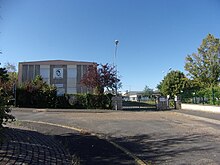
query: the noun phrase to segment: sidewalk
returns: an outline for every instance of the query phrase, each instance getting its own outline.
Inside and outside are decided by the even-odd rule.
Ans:
[[[192,115],[196,117],[201,117],[209,119],[215,120],[219,122],[220,122],[220,113],[217,113],[208,111],[192,110],[183,109],[181,110],[175,110],[175,112],[181,113],[183,114]]]
[[[0,164],[36,164],[40,165],[51,164],[71,164],[71,157],[69,153],[58,143],[54,139],[52,136],[45,135],[28,129],[25,129],[21,127],[13,128],[13,125],[11,125],[8,127],[2,128],[4,129],[0,131]]]
[[[17,124],[20,125],[11,124],[0,132],[0,138],[4,139],[0,145],[0,160],[1,164],[36,164],[40,165],[47,164],[63,164],[67,165],[80,160],[80,164],[94,164],[98,165],[105,164],[120,164],[135,164],[135,160],[134,160],[123,152],[109,143],[105,140],[100,139],[94,136],[87,134],[81,134],[69,129],[43,124],[32,123],[26,122],[21,122]]]

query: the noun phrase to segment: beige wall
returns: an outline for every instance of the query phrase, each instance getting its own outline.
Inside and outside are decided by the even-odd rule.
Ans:
[[[80,81],[81,81],[82,76],[86,73],[88,66],[88,65],[92,65],[95,63],[87,62],[66,61],[58,60],[54,60],[50,61],[43,61],[29,62],[25,62],[19,63],[19,70],[18,77],[19,83],[22,83],[26,81],[32,80],[34,79],[36,75],[41,75],[48,84],[52,84],[57,86],[61,92],[63,89],[65,93],[73,94],[76,93],[84,93],[88,92],[87,88],[81,85]],[[62,68],[63,72],[63,78],[58,79],[53,77],[54,68]]]

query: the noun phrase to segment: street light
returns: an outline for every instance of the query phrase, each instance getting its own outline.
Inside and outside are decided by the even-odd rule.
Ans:
[[[115,110],[118,110],[118,102],[117,98],[118,100],[117,95],[117,70],[116,59],[117,49],[119,42],[118,40],[115,40],[115,48],[114,59],[113,66],[115,67],[116,73],[116,79],[115,86],[116,84],[115,91],[115,96],[116,94],[115,101]]]
[[[114,60],[114,64],[113,65],[115,66],[116,74],[116,80],[117,78],[117,67],[116,60],[117,50],[119,42],[118,40],[115,40],[115,47]],[[116,86],[115,93],[117,97],[117,80],[116,82]]]

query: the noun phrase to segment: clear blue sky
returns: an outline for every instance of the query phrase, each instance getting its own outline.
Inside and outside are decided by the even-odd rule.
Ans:
[[[0,55],[0,62],[3,64],[7,62],[17,65],[18,62],[40,60],[51,60],[55,59],[81,61],[90,61],[100,63],[113,63],[114,55],[114,40],[116,39],[120,41],[117,54],[117,61],[118,69],[123,85],[123,90],[143,90],[146,84],[153,89],[160,82],[170,67],[173,69],[184,71],[185,55],[196,52],[202,40],[209,33],[213,34],[215,37],[220,38],[220,0],[113,0],[15,0],[0,0],[0,50],[3,54]]]

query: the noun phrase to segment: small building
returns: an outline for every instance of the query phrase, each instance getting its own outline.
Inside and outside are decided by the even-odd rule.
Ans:
[[[143,96],[143,92],[141,91],[128,91],[130,92],[126,91],[128,92],[122,94],[124,100],[127,101],[139,101]]]
[[[57,88],[57,95],[61,95],[65,93],[70,94],[82,93],[86,93],[90,91],[86,87],[82,86],[80,82],[83,76],[87,71],[88,66],[96,64],[97,63],[91,62],[70,61],[60,60],[50,60],[46,61],[41,61],[21,62],[19,63],[18,72],[18,83],[21,84],[25,82],[33,80],[38,74],[42,77],[44,81],[51,85],[55,85]]]

